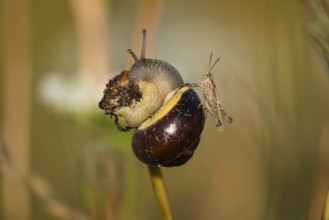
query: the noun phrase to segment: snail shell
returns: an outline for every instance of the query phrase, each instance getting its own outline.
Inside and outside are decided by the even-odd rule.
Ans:
[[[202,133],[205,121],[205,117],[199,97],[193,90],[186,85],[173,94],[166,103],[150,118],[141,124],[136,130],[132,139],[132,145],[134,153],[142,162],[153,165],[172,166],[178,166],[183,164],[189,160],[192,156],[199,143],[201,133]]]

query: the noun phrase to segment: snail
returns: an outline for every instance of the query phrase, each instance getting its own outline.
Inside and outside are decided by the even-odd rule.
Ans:
[[[170,167],[184,165],[192,156],[200,141],[200,137],[204,127],[205,121],[205,111],[199,97],[192,87],[200,85],[194,84],[185,84],[179,72],[170,64],[162,60],[150,59],[145,58],[146,38],[146,30],[143,30],[143,38],[140,58],[130,49],[127,51],[133,58],[135,62],[129,71],[125,70],[107,82],[103,97],[98,106],[105,111],[105,114],[115,118],[115,124],[120,131],[126,131],[135,128],[131,143],[134,153],[138,159],[145,163],[150,165]],[[124,118],[127,126],[122,126],[119,122],[118,116]]]

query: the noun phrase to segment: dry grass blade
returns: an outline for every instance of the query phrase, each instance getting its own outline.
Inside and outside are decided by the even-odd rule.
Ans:
[[[328,191],[325,204],[323,209],[322,216],[321,220],[329,220],[329,191]]]
[[[18,181],[20,181],[27,185],[32,193],[42,204],[49,215],[61,220],[88,220],[91,218],[86,215],[81,210],[77,210],[70,207],[62,201],[57,198],[55,193],[52,188],[50,183],[47,182],[43,177],[36,173],[31,173],[33,172],[26,173],[22,171],[16,166],[15,161],[11,157],[10,153],[4,144],[0,142],[0,175],[5,176],[10,176],[14,177]]]
[[[310,40],[314,47],[317,51],[325,63],[325,64],[328,70],[329,68],[329,45],[328,41],[329,37],[329,31],[328,27],[329,23],[328,8],[326,8],[327,6],[325,2],[320,0],[315,0],[317,1],[312,2],[311,6],[313,10],[315,17],[315,19],[310,26],[309,35]]]

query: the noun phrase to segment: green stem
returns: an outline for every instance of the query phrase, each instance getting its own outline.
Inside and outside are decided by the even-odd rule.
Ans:
[[[164,180],[160,167],[148,165],[149,172],[151,177],[151,180],[153,185],[157,200],[163,220],[173,220],[173,218],[171,210],[170,205],[165,187]]]

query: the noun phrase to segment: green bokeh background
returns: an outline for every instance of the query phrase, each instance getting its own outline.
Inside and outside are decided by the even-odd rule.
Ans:
[[[222,58],[213,71],[225,109],[235,120],[233,124],[227,125],[223,133],[218,132],[211,117],[208,117],[200,145],[191,161],[181,167],[163,170],[175,219],[284,220],[320,219],[321,211],[329,179],[329,79],[328,70],[310,42],[307,30],[314,20],[314,13],[306,1],[251,0],[183,1],[162,1],[160,17],[155,29],[148,29],[149,33],[157,33],[147,57],[166,60],[179,70],[186,82],[197,82],[207,69],[210,52]],[[67,78],[79,71],[79,47],[75,21],[69,1],[59,0],[34,0],[27,3],[30,17],[32,81],[30,167],[44,177],[53,188],[59,198],[71,207],[86,212],[94,219],[104,219],[104,200],[108,200],[111,205],[112,219],[161,219],[146,167],[135,158],[130,148],[131,133],[121,133],[114,128],[113,122],[98,109],[96,99],[95,110],[76,115],[54,109],[40,100],[39,83],[48,74],[54,71]],[[141,39],[141,30],[135,31],[137,10],[142,1],[113,0],[103,2],[105,7],[109,45],[104,45],[111,53],[109,78],[130,67],[132,61],[126,52],[132,41]],[[32,194],[30,219],[36,220],[57,219],[47,212],[42,202]],[[3,89],[6,55],[4,51],[4,16],[0,17],[0,82]],[[4,103],[4,92],[0,89],[0,104]],[[6,10],[7,1],[0,3],[1,11]],[[1,201],[0,216],[2,220],[3,206]],[[133,50],[139,53],[140,43]]]

